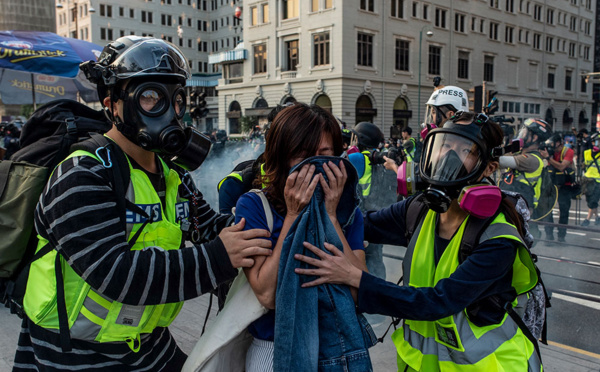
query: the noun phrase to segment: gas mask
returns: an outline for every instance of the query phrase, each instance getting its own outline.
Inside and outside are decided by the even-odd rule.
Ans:
[[[502,197],[500,189],[496,186],[480,179],[492,154],[481,135],[480,125],[490,125],[474,123],[468,124],[457,124],[453,122],[448,122],[441,128],[433,130],[426,136],[420,170],[421,178],[428,186],[423,193],[423,202],[432,210],[438,213],[445,213],[456,198],[459,206],[468,213],[479,218],[483,218],[493,216],[499,207]]]
[[[131,80],[120,96],[123,101],[123,121],[115,117],[117,128],[130,140],[145,150],[154,152],[175,163],[187,170],[193,170],[199,167],[206,157],[210,149],[211,144],[210,139],[191,127],[185,127],[181,121],[186,110],[186,97],[185,92],[180,84],[171,84],[152,81],[143,81]]]

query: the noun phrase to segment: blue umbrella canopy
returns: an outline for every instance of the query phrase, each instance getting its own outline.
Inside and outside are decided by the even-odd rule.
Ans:
[[[87,41],[63,37],[50,32],[20,31],[0,31],[0,92],[4,103],[11,104],[44,103],[57,99],[66,98],[74,99],[78,96],[88,102],[98,100],[94,85],[90,84],[79,71],[79,64],[84,61],[96,60],[103,48]]]
[[[69,38],[65,38],[53,33],[47,32],[21,31],[0,31],[0,68],[16,70],[32,73],[72,78],[76,77],[79,71],[79,64],[84,61],[96,60],[103,48],[87,41]]]

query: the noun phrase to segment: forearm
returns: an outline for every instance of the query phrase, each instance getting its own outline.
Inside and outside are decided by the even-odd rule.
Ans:
[[[551,157],[548,159],[549,164],[553,166],[556,169],[562,172],[563,171],[568,168],[571,164],[571,163],[572,162],[563,160],[562,162],[558,162]]]
[[[295,216],[286,215],[280,234],[271,256],[264,258],[256,258],[256,262],[254,266],[245,270],[249,283],[261,304],[270,309],[275,309],[275,299],[277,283],[277,279],[281,253],[285,238],[295,220]]]

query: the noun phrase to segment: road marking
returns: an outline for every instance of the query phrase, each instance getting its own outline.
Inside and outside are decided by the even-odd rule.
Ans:
[[[577,235],[581,236],[585,236],[588,234],[584,233],[569,231],[567,231],[567,234]]]
[[[586,293],[579,292],[563,289],[561,289],[562,292],[573,293],[571,294],[578,295],[584,295],[588,297],[595,298],[599,299],[600,301],[600,297],[599,295],[595,295]]]
[[[595,358],[600,359],[600,354],[598,354],[584,350],[573,347],[555,342],[549,340],[548,343],[549,345],[557,347],[577,353],[581,354]]]
[[[570,296],[564,295],[557,293],[553,293],[552,296],[553,299],[556,298],[566,301],[578,304],[584,306],[592,308],[596,310],[600,310],[600,303],[595,303],[597,302],[590,301],[583,299],[577,298]]]

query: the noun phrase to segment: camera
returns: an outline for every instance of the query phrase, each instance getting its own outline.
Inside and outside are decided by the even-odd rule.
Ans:
[[[372,164],[381,164],[385,163],[384,156],[394,160],[397,165],[402,164],[405,160],[405,155],[402,147],[397,148],[392,147],[386,152],[375,151],[371,154],[370,159]]]
[[[546,150],[551,158],[554,154],[554,148],[553,144],[544,143],[539,146],[539,150]]]

